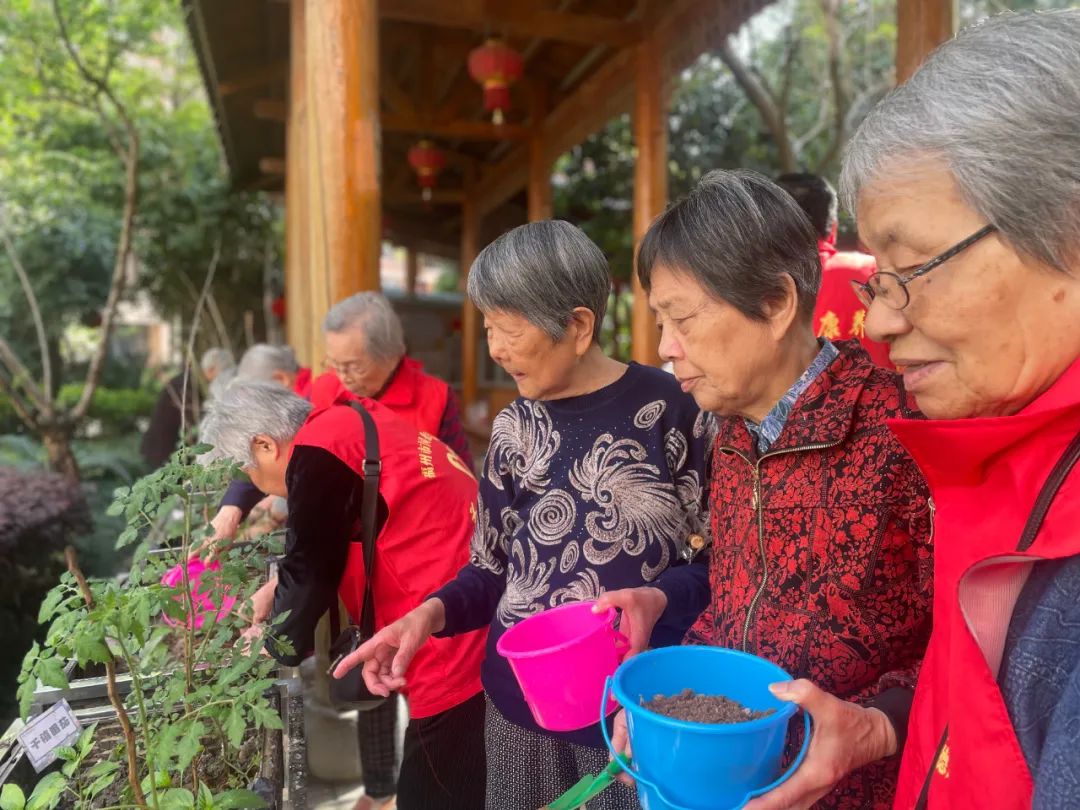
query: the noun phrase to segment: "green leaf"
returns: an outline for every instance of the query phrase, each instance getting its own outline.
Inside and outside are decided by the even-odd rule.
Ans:
[[[56,587],[49,591],[39,608],[38,623],[42,624],[50,620],[55,613],[65,595],[65,590],[61,587]]]
[[[70,762],[76,759],[79,756],[74,747],[68,746],[61,746],[55,750],[55,753],[58,758],[66,762]]]
[[[67,779],[62,773],[54,772],[47,775],[38,782],[26,803],[26,810],[42,810],[55,807],[59,800],[67,784]]]
[[[282,722],[278,714],[266,707],[261,705],[256,704],[251,706],[252,712],[258,725],[265,728],[279,730],[283,728]]]
[[[68,686],[68,680],[63,670],[63,662],[57,657],[40,660],[36,670],[37,676],[43,685],[65,690]]]
[[[14,783],[8,782],[0,790],[0,810],[23,810],[26,803],[25,796],[21,788]]]
[[[259,796],[250,790],[239,789],[224,792],[214,797],[214,810],[238,810],[242,808],[256,810],[267,807],[267,803]]]
[[[178,788],[171,788],[164,791],[158,795],[158,805],[161,810],[191,810],[195,805],[195,799],[193,794],[190,790]]]
[[[21,683],[17,691],[17,696],[19,704],[19,717],[25,721],[28,718],[30,709],[33,703],[36,686],[36,680],[29,678]]]
[[[79,758],[83,759],[89,754],[93,744],[93,739],[97,726],[97,722],[82,730],[76,744],[78,749]]]
[[[212,793],[209,788],[205,783],[200,783],[197,803],[199,810],[213,810],[214,806],[214,802]]]
[[[80,666],[87,662],[104,663],[112,660],[112,656],[102,637],[87,634],[83,634],[75,639],[75,653]]]
[[[96,796],[115,782],[118,775],[116,771],[103,774],[95,779],[87,788],[87,792],[91,798]]]
[[[225,723],[225,729],[226,735],[231,746],[235,749],[239,749],[243,741],[244,733],[246,729],[246,724],[241,707],[234,705],[230,711],[227,719]]]
[[[203,723],[196,721],[190,726],[178,742],[176,754],[177,758],[177,769],[182,771],[188,767],[201,748],[201,738],[205,733],[205,727]]]
[[[100,761],[86,771],[86,777],[91,779],[100,777],[106,775],[116,773],[120,768],[120,764],[112,760],[105,759]]]

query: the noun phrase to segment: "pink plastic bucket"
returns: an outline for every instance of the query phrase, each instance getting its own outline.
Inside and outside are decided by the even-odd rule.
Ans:
[[[213,560],[208,566],[197,557],[190,559],[187,563],[188,579],[190,584],[195,612],[194,626],[197,630],[202,627],[207,616],[211,617],[216,622],[226,615],[235,604],[236,599],[226,594],[221,597],[220,607],[214,604],[209,592],[199,590],[199,583],[205,571],[215,572],[220,569],[220,564]],[[183,585],[183,570],[181,565],[177,565],[165,573],[161,581],[166,587],[182,589]],[[162,613],[165,623],[175,626],[180,623]],[[174,599],[183,605],[184,597],[179,593]],[[213,590],[213,577],[208,577],[209,590]],[[192,622],[189,616],[188,623]]]
[[[497,651],[508,660],[535,720],[543,728],[554,731],[571,731],[597,723],[596,708],[601,701],[605,680],[615,672],[629,649],[628,640],[614,628],[615,609],[593,614],[594,601],[561,606],[529,617],[508,630],[497,642]],[[613,698],[607,705],[608,714],[618,707]]]

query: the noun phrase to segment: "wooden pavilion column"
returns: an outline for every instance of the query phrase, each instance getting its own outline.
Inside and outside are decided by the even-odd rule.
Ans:
[[[419,255],[417,250],[411,246],[406,246],[406,294],[413,297],[416,293],[416,288],[419,265]]]
[[[478,309],[473,305],[466,292],[463,303],[462,332],[462,395],[463,407],[466,408],[478,399],[478,369],[477,360],[480,331],[480,318]],[[475,202],[474,184],[467,178],[462,207],[461,241],[460,256],[460,275],[463,292],[466,285],[469,270],[479,251],[480,212]]]
[[[897,3],[897,34],[896,79],[898,84],[907,80],[921,64],[933,49],[956,34],[958,15],[957,0],[905,0]]]
[[[306,64],[304,44],[305,0],[291,0],[290,15],[290,38],[292,53],[290,61],[288,115],[286,125],[286,199],[285,204],[286,226],[285,288],[286,306],[286,339],[302,365],[311,366],[317,362],[310,338],[310,284],[307,274],[309,243],[307,155]]]
[[[544,128],[548,106],[547,88],[543,85],[538,84],[533,87],[531,102],[529,149],[529,168],[527,192],[528,221],[533,222],[553,218],[553,205],[551,179],[551,170],[552,160],[547,147]]]
[[[633,222],[635,253],[652,220],[663,211],[667,201],[667,101],[665,95],[666,85],[659,45],[654,37],[647,37],[635,47],[635,93],[633,123],[637,155],[635,166]],[[649,308],[646,294],[634,272],[632,281],[634,297],[631,320],[631,358],[639,363],[659,365],[658,346],[659,339],[654,317]]]
[[[361,290],[378,290],[381,247],[380,151],[378,25],[378,0],[320,0],[306,3],[305,32],[310,222],[311,296],[308,315],[315,354],[321,353],[321,322],[328,308],[335,302]]]

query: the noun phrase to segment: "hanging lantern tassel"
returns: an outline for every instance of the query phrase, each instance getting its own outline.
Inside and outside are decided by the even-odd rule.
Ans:
[[[510,107],[510,86],[523,75],[524,63],[522,57],[514,50],[499,40],[491,39],[470,53],[468,61],[468,69],[472,78],[483,86],[485,110],[492,113],[492,120],[495,125],[502,125],[505,121],[505,111]]]
[[[426,202],[430,202],[432,195],[432,190],[437,184],[438,175],[445,166],[446,161],[445,156],[431,141],[422,140],[409,149],[408,156],[409,163],[417,175],[417,180],[422,192],[422,199]]]

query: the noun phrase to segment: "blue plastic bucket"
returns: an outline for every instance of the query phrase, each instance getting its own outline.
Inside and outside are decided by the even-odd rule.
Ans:
[[[780,771],[788,723],[799,707],[775,697],[768,689],[768,684],[792,679],[783,669],[757,656],[717,647],[681,646],[648,651],[624,662],[605,686],[602,705],[607,706],[609,687],[625,710],[635,768],[625,768],[636,781],[643,810],[724,810],[742,807],[750,799],[768,792],[786,780],[802,763],[810,738],[810,718],[805,714],[805,735],[801,752],[784,774]],[[776,709],[769,717],[737,724],[705,724],[678,720],[649,711],[640,704],[659,694],[676,695],[688,688],[699,694],[726,696],[755,711]],[[600,723],[610,751],[611,744],[605,723]]]

